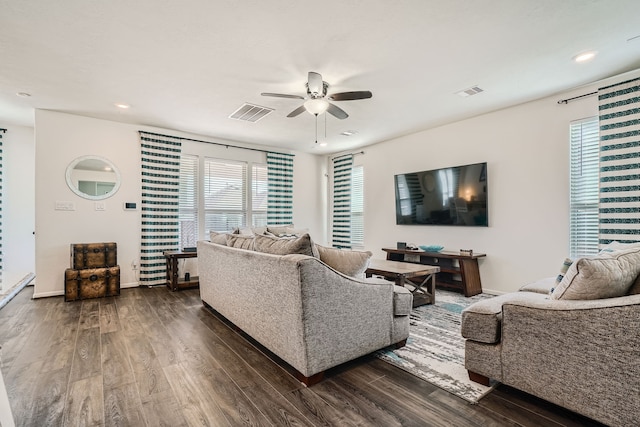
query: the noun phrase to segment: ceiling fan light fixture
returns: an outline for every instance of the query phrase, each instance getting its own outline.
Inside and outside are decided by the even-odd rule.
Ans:
[[[306,110],[310,113],[314,115],[318,115],[326,112],[329,107],[329,103],[326,99],[322,98],[313,98],[305,101],[304,105]]]

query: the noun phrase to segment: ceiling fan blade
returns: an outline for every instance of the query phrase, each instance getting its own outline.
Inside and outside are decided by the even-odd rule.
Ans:
[[[306,110],[304,105],[302,105],[287,115],[287,117],[292,118],[290,117],[295,117],[299,115]]]
[[[367,99],[372,97],[372,92],[368,91],[353,91],[349,92],[334,93],[327,98],[334,101],[343,101],[352,100]]]
[[[345,111],[338,107],[333,104],[329,103],[329,108],[328,106],[327,112],[339,119],[345,119],[350,116],[345,112]]]
[[[308,89],[311,94],[322,95],[323,93],[323,83],[322,76],[318,73],[312,72],[308,72],[308,81],[307,85]]]
[[[283,94],[275,93],[261,93],[262,96],[278,97],[282,98],[301,99],[306,99],[302,96],[296,95]]]

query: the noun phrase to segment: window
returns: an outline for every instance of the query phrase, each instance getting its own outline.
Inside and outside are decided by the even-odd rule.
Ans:
[[[570,256],[574,258],[598,254],[599,214],[599,126],[597,117],[593,117],[570,123],[570,160],[571,164],[570,175]]]
[[[235,228],[244,227],[247,223],[247,200],[246,184],[247,164],[242,162],[204,158],[204,217],[206,230],[223,231],[228,231]]]
[[[180,235],[180,247],[191,247],[196,245],[202,234],[206,235],[210,231],[229,231],[237,227],[245,227],[249,224],[253,226],[264,226],[267,222],[267,198],[268,184],[266,164],[250,163],[238,161],[199,157],[194,155],[182,154],[180,168],[179,213]],[[199,174],[200,167],[204,173]]]
[[[179,219],[180,241],[180,248],[196,246],[199,234],[198,229],[198,157],[191,155],[182,155],[180,161],[179,203]]]
[[[355,248],[364,248],[364,185],[363,166],[356,166],[352,168],[351,191],[351,245]]]

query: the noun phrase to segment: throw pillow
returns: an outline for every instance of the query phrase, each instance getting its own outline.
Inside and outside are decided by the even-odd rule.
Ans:
[[[309,232],[308,229],[297,229],[292,225],[280,226],[268,226],[266,232],[274,235],[278,237],[298,237],[304,234]],[[265,232],[260,234],[266,234]]]
[[[348,276],[357,278],[361,278],[369,265],[372,254],[370,251],[363,252],[365,251],[346,250],[316,245],[319,255],[320,260],[332,268]]]
[[[228,234],[226,237],[227,246],[237,248],[250,250],[254,250],[254,243],[255,237],[252,235]]]
[[[602,254],[592,258],[580,258],[571,265],[563,279],[551,294],[550,299],[587,300],[616,297],[625,295],[640,272],[640,248],[634,248],[628,250]]]
[[[553,293],[556,287],[560,284],[567,272],[569,268],[572,264],[573,260],[569,258],[565,258],[565,259],[561,267],[560,272],[556,277],[555,284],[551,288],[549,294]]]
[[[210,231],[210,242],[222,245],[227,245],[227,235],[231,233],[221,233],[213,231]]]
[[[313,251],[312,247],[313,243],[308,233],[299,237],[290,239],[283,239],[275,237],[263,235],[255,235],[255,245],[254,249],[259,252],[269,253],[276,255],[299,254],[313,256]]]
[[[605,245],[599,250],[599,254],[608,253],[640,247],[640,242],[625,243],[617,241],[613,241]]]

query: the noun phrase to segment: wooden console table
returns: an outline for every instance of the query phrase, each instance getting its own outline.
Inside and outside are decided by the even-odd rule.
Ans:
[[[478,262],[478,258],[486,257],[486,254],[478,253],[471,255],[462,255],[457,252],[427,252],[419,250],[414,250],[383,248],[387,255],[387,260],[407,262],[436,266],[440,267],[440,271],[437,275],[436,280],[436,285],[443,288],[448,288],[460,291],[467,297],[482,293],[482,288]]]
[[[197,252],[184,252],[180,250],[175,251],[165,251],[164,254],[166,261],[166,270],[167,286],[173,291],[180,289],[194,288],[199,286],[199,280],[198,276],[190,277],[189,281],[179,277],[179,272],[178,263],[179,259],[193,258],[197,257]]]

